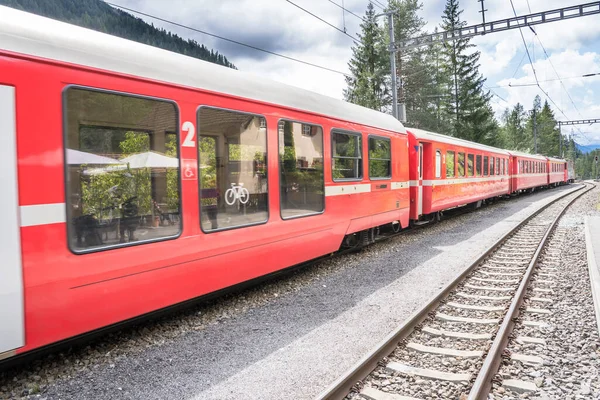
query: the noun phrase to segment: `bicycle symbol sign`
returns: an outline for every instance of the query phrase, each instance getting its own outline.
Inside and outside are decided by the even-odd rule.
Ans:
[[[243,183],[239,183],[237,186],[234,182],[230,185],[233,186],[227,190],[225,194],[225,200],[228,205],[234,205],[238,200],[240,204],[246,204],[249,200],[249,191],[243,187]]]

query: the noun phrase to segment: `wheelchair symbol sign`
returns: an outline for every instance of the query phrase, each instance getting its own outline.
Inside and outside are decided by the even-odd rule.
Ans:
[[[197,168],[195,160],[186,159],[182,159],[182,179],[185,180],[195,180],[197,179],[196,174],[196,168]]]

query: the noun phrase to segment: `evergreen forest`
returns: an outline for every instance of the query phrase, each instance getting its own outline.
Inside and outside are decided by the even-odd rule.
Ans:
[[[419,128],[505,149],[534,153],[536,148],[538,154],[575,160],[576,175],[584,179],[595,178],[599,176],[595,162],[595,152],[584,154],[571,136],[561,135],[555,112],[548,102],[536,95],[531,104],[519,104],[506,109],[498,119],[491,105],[492,93],[485,85],[486,78],[480,73],[480,53],[469,38],[455,40],[396,52],[396,70],[398,86],[398,102],[406,104],[406,126]],[[347,101],[384,112],[392,113],[392,93],[390,72],[388,27],[386,18],[377,18],[374,6],[369,1],[358,36],[360,42],[354,42],[352,57],[348,64],[350,75],[346,79],[347,86],[343,94]],[[423,8],[423,0],[390,0],[386,11],[394,11],[394,41],[397,42],[429,33],[424,30],[426,22],[421,15]],[[435,31],[448,31],[466,26],[459,0],[447,0]],[[534,120],[538,134],[534,139]]]

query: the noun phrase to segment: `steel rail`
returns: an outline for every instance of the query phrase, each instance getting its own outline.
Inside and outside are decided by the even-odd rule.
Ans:
[[[552,232],[560,219],[572,203],[578,199],[583,195],[594,188],[596,186],[592,185],[577,195],[562,209],[549,226],[540,242],[528,267],[499,329],[497,332],[478,375],[475,380],[469,393],[468,400],[486,400],[492,385],[492,380],[498,370],[502,357],[503,352],[506,347],[511,332],[520,314],[520,308],[522,305],[534,270],[538,263],[541,252],[545,247]]]
[[[381,360],[393,352],[401,341],[408,337],[413,332],[415,327],[428,317],[429,313],[437,307],[441,301],[483,261],[509,238],[531,220],[548,208],[565,197],[585,188],[587,186],[583,185],[578,188],[567,192],[537,210],[499,239],[476,259],[472,264],[461,273],[450,283],[436,295],[421,309],[412,314],[406,321],[392,332],[371,351],[315,398],[319,400],[331,400],[344,399],[355,384],[363,379],[373,371]]]

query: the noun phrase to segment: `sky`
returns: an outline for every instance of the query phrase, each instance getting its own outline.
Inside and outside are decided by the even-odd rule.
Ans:
[[[506,107],[511,108],[519,102],[530,111],[535,95],[539,94],[543,101],[548,99],[558,120],[574,120],[600,117],[600,76],[581,78],[583,74],[600,73],[600,14],[538,25],[528,29],[500,32],[474,38],[472,42],[481,53],[480,71],[486,79],[486,87],[493,92],[492,105],[498,118]],[[195,28],[348,74],[348,62],[352,55],[353,40],[360,31],[360,19],[342,10],[338,4],[360,16],[364,15],[369,0],[291,0],[296,4],[334,26],[333,27],[295,6],[286,0],[140,0],[110,0],[116,4]],[[259,78],[267,78],[337,98],[342,98],[345,85],[344,74],[317,68],[247,48],[144,16],[134,14],[148,22],[176,33],[185,38],[191,38],[223,54],[239,69],[253,74]],[[590,0],[513,0],[517,15],[521,15],[586,3]],[[584,145],[600,143],[600,124],[562,127],[565,137],[572,134],[577,142]],[[420,15],[427,21],[426,30],[431,31],[440,24],[446,0],[422,0],[423,6]],[[485,0],[486,21],[498,20],[514,16],[510,0]],[[481,4],[478,0],[461,0],[462,17],[470,26],[482,22]],[[509,87],[508,85],[535,84],[534,69],[543,91],[536,86]],[[525,51],[525,44],[529,49],[531,63]],[[387,0],[377,0],[382,4],[387,4]],[[381,12],[381,6],[375,6],[376,11]]]

